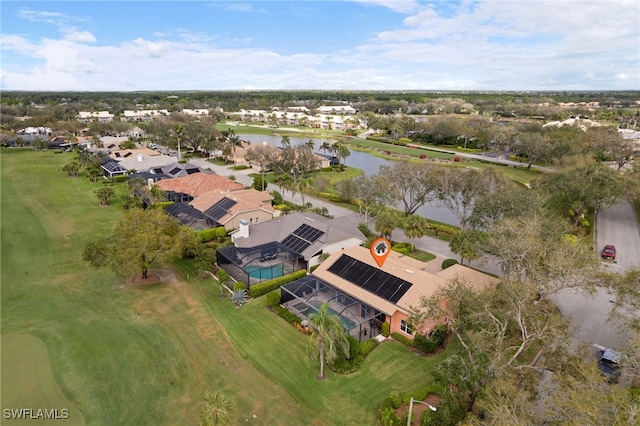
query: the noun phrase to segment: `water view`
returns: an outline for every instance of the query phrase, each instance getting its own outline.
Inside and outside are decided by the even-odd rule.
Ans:
[[[362,169],[364,173],[369,175],[377,173],[381,165],[389,165],[393,164],[393,160],[389,160],[375,156],[366,152],[356,151],[352,150],[350,156],[346,158],[346,166]],[[421,216],[437,221],[453,225],[458,226],[459,222],[456,216],[448,209],[437,202],[434,202],[429,205],[422,206],[417,212]],[[253,144],[259,144],[266,142],[268,146],[281,147],[282,136],[272,135],[238,134],[238,137]],[[323,153],[319,148],[324,142],[335,143],[336,141],[332,139],[320,138],[311,138],[315,143],[314,152]],[[304,138],[290,137],[291,146],[295,146],[307,143],[310,138]],[[401,209],[400,205],[396,206]]]

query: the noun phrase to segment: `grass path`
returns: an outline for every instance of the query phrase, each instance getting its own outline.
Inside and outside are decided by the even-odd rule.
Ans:
[[[15,333],[29,334],[43,341],[49,354],[51,373],[63,396],[81,412],[88,424],[179,425],[196,423],[200,398],[204,389],[225,390],[236,402],[238,423],[255,414],[249,423],[280,425],[303,424],[318,425],[375,424],[375,405],[392,390],[406,390],[422,386],[431,381],[429,369],[439,358],[421,358],[397,344],[385,344],[373,352],[360,372],[346,376],[330,373],[327,380],[320,382],[315,379],[317,367],[311,364],[306,353],[306,337],[266,310],[263,299],[256,299],[238,310],[228,299],[220,299],[213,281],[185,281],[178,272],[174,280],[155,285],[137,286],[120,282],[108,271],[91,269],[81,259],[82,248],[91,238],[108,233],[123,214],[121,206],[100,207],[93,191],[100,186],[83,177],[67,178],[60,168],[73,159],[72,155],[13,150],[0,152],[2,186],[0,235],[1,239],[1,316],[3,337]],[[12,368],[11,360],[3,359],[3,368]]]

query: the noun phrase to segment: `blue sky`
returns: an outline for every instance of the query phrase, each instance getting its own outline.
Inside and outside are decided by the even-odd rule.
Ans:
[[[402,0],[194,1],[1,1],[1,35],[0,90],[75,90],[79,91],[308,89],[329,90],[640,90],[640,3],[636,0],[564,0],[406,1]]]

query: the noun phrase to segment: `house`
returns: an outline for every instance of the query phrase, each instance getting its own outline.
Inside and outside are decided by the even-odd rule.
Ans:
[[[350,115],[354,114],[358,111],[351,106],[347,105],[338,105],[336,106],[321,106],[317,108],[317,112],[321,114],[346,114]]]
[[[170,201],[180,201],[188,203],[198,196],[213,191],[220,190],[225,192],[230,191],[236,191],[244,189],[244,185],[222,176],[212,173],[207,173],[201,172],[196,166],[199,173],[189,173],[192,169],[187,169],[187,175],[182,177],[177,177],[173,179],[166,179],[158,182],[158,188],[166,192]],[[175,170],[169,170],[166,174],[164,171],[168,167],[158,167],[150,171],[165,176],[171,176],[169,173]],[[178,166],[190,166],[195,167],[191,164],[178,164]]]
[[[172,164],[177,164],[177,157],[164,155],[151,155],[144,153],[138,153],[140,154],[130,155],[126,157],[122,157],[118,159],[122,167],[129,171],[143,171],[165,166]]]
[[[123,168],[119,162],[109,157],[103,157],[101,161],[101,169],[104,177],[112,178],[119,175],[125,175],[129,172],[124,168]]]
[[[232,191],[228,190],[220,189],[213,190],[197,196],[190,203],[191,206],[202,212],[219,226],[223,226],[230,231],[240,227],[240,222],[243,220],[250,224],[264,222],[268,221],[278,216],[280,212],[271,207],[273,198],[268,192],[262,192],[251,188],[249,189],[240,189]],[[161,182],[168,183],[171,181]]]
[[[92,112],[86,111],[80,111],[77,115],[77,119],[81,122],[87,124],[94,122],[99,122],[104,123],[112,121],[115,116],[107,111],[97,111]]]
[[[293,312],[306,319],[309,313],[315,312],[319,306],[328,302],[332,312],[339,316],[350,334],[360,340],[375,336],[380,333],[383,321],[389,323],[391,333],[401,333],[412,340],[417,332],[427,334],[445,319],[430,319],[413,330],[409,320],[411,309],[419,307],[422,298],[428,298],[447,285],[447,281],[458,278],[475,290],[479,290],[498,283],[499,279],[461,265],[456,265],[435,273],[429,272],[425,269],[425,263],[396,252],[391,251],[382,266],[378,266],[369,249],[360,246],[356,246],[332,253],[312,274],[283,286],[280,301]]]
[[[124,110],[122,118],[126,121],[142,121],[146,122],[163,117],[169,115],[169,111],[165,109],[160,110]]]
[[[312,212],[299,212],[286,215],[273,220],[251,224],[247,221],[241,222],[239,229],[230,235],[235,246],[218,249],[218,265],[224,269],[235,279],[243,282],[250,286],[265,279],[273,278],[298,269],[309,269],[319,263],[321,258],[331,253],[362,244],[366,239],[354,223],[347,217],[330,219]]]

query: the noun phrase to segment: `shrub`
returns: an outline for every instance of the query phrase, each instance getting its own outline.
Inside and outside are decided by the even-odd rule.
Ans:
[[[396,332],[391,334],[392,337],[396,340],[404,344],[409,347],[414,347],[414,341],[410,339],[402,334]]]
[[[126,175],[118,175],[113,178],[114,180],[114,182],[124,182],[128,181],[128,176]]]
[[[223,239],[227,237],[228,233],[227,229],[223,226],[220,226],[215,228],[215,235],[218,240],[219,240]]]
[[[425,353],[430,353],[436,349],[436,345],[434,341],[428,338],[422,334],[418,333],[414,339],[414,346],[419,350]]]
[[[275,191],[271,191],[270,194],[273,198],[272,203],[272,205],[280,205],[284,203],[282,196],[280,192],[273,190]]]
[[[441,269],[446,269],[456,264],[458,264],[458,262],[456,259],[448,258],[450,259],[445,259],[442,263],[441,267],[443,268]]]
[[[393,250],[402,254],[409,255],[411,252],[411,245],[407,243],[399,243],[392,246],[392,250]]]
[[[250,290],[250,294],[252,298],[256,298],[268,293],[279,288],[283,285],[303,277],[307,275],[307,271],[303,269],[289,274],[256,284],[251,286]]]
[[[437,232],[452,235],[456,233],[457,229],[453,226],[435,223],[430,223],[430,228]]]
[[[422,159],[426,159],[427,157],[427,155],[425,154],[420,154],[419,158]]]
[[[317,195],[318,197],[326,199],[332,202],[341,202],[343,201],[341,197],[332,193],[324,192],[319,192]]]
[[[233,291],[244,290],[246,291],[247,287],[245,283],[241,282],[235,282],[233,286]]]
[[[273,309],[276,314],[292,325],[295,325],[301,323],[301,319],[297,316],[285,308],[279,305],[278,305],[273,308]]]
[[[454,155],[453,161],[455,162],[459,162],[461,161],[461,157],[457,155],[455,157]]]
[[[232,302],[238,306],[242,306],[247,301],[246,294],[246,290],[237,290],[233,292],[232,297]]]
[[[266,300],[267,306],[273,308],[280,305],[281,294],[279,290],[275,290],[270,292],[266,294]]]
[[[164,209],[164,208],[173,204],[175,203],[171,201],[165,201],[163,202],[158,202],[151,206],[150,207],[150,208],[155,209]]]
[[[366,238],[370,238],[375,236],[377,237],[368,227],[365,223],[360,223],[357,225],[358,229],[364,234]]]
[[[210,229],[205,229],[197,232],[197,237],[200,242],[203,243],[209,242],[213,240],[216,236],[216,229],[214,228],[208,228]]]
[[[381,331],[384,337],[388,337],[390,332],[390,325],[388,322],[384,322],[383,324],[382,322],[382,329]]]

